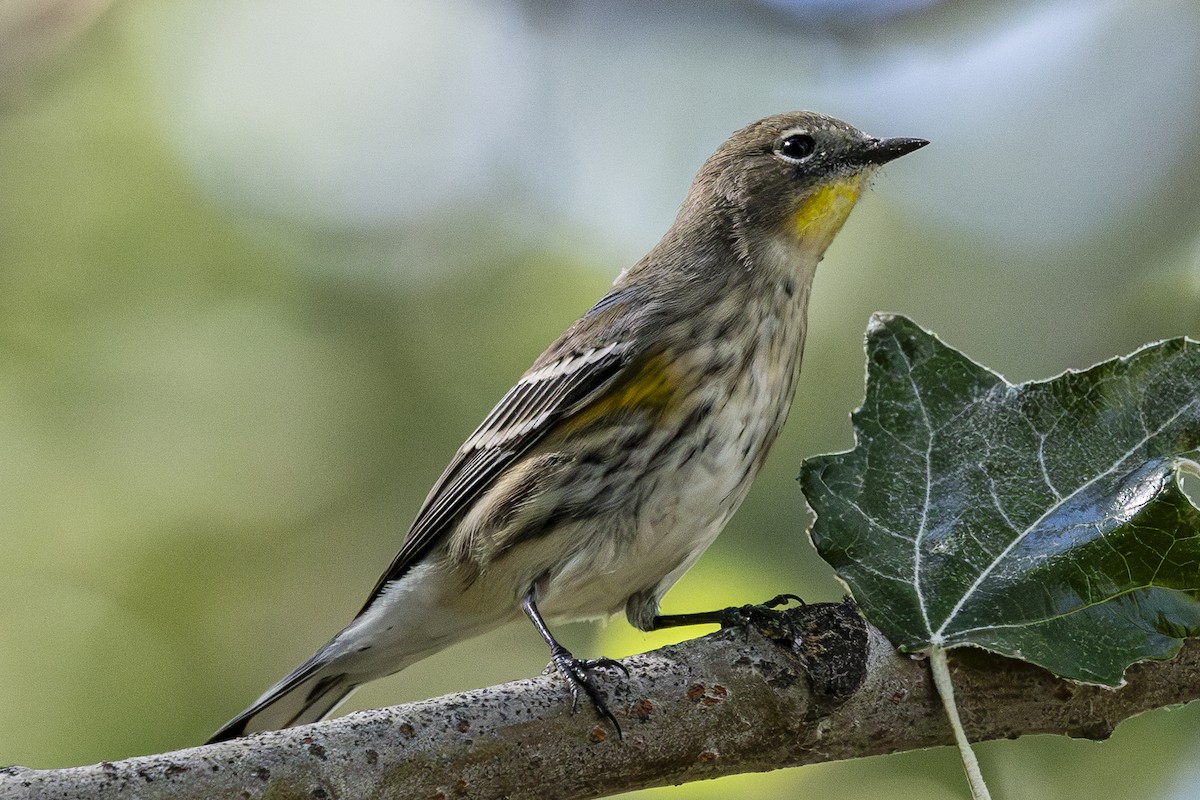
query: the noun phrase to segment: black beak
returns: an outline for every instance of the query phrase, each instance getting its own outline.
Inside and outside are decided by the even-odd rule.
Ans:
[[[862,164],[881,165],[914,151],[929,144],[927,140],[916,138],[889,138],[887,139],[870,139],[864,145],[860,157]]]

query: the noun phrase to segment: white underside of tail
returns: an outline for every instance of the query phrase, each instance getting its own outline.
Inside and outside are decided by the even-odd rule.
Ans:
[[[459,581],[450,579],[441,569],[422,563],[388,588],[361,614],[311,658],[265,692],[256,702],[220,730],[216,738],[227,738],[226,731],[236,735],[316,722],[334,712],[358,685],[398,671],[458,641],[483,633],[521,615],[519,606],[510,600],[505,603],[491,602],[477,584],[464,592]]]

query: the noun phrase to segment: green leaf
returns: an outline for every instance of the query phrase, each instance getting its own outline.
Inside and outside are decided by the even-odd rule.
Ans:
[[[817,549],[847,584],[868,618],[905,651],[973,645],[1040,664],[1062,677],[1117,686],[1127,666],[1141,659],[1173,656],[1184,638],[1200,633],[1200,512],[1180,488],[1180,469],[1195,471],[1200,437],[1200,342],[1181,338],[1150,345],[1129,356],[1041,382],[1014,385],[962,355],[903,317],[876,315],[867,333],[868,374],[865,404],[852,415],[857,445],[849,452],[810,459],[802,466],[801,485],[817,517],[810,534]]]

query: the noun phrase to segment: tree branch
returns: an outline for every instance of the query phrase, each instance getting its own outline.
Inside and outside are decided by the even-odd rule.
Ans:
[[[240,798],[521,798],[525,797],[590,798],[641,788],[947,744],[953,739],[924,662],[898,653],[846,603],[811,605],[783,612],[749,612],[744,625],[624,660],[632,676],[600,676],[624,732],[621,739],[584,706],[574,715],[560,678],[550,675],[209,746],[79,768],[39,771],[14,766],[0,771],[0,799],[9,800]],[[1190,640],[1175,660],[1134,665],[1122,690],[1070,684],[1030,665],[974,650],[954,650],[951,665],[962,718],[973,741],[1049,732],[1096,739],[1106,738],[1118,722],[1144,710],[1189,701],[1200,695],[1200,644]]]

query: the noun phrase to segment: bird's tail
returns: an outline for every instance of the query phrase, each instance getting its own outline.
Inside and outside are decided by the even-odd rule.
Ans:
[[[208,744],[224,741],[260,731],[275,730],[319,721],[334,711],[358,686],[358,682],[338,667],[343,666],[326,654],[329,648],[325,648],[290,673],[267,691],[253,704],[223,726],[209,739]]]

